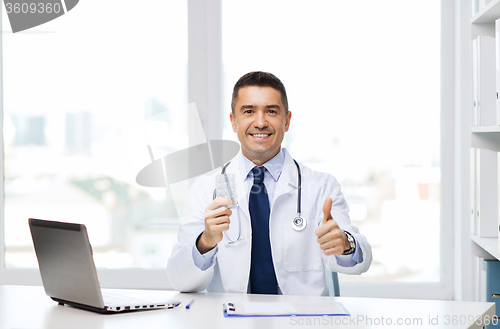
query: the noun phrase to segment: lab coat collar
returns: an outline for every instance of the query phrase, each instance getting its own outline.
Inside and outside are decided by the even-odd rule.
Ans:
[[[280,152],[282,157],[283,157],[282,168],[279,169],[278,162],[274,163],[270,172],[274,179],[277,180],[278,185],[283,184],[283,187],[289,185],[294,188],[298,188],[298,174],[296,166],[292,157],[286,148],[282,148]],[[235,165],[233,171],[237,175],[238,193],[239,200],[247,193],[240,193],[240,189],[245,190],[244,186],[246,177],[247,177],[249,172],[253,167],[247,166],[244,160],[246,159],[240,150],[236,157],[232,160],[231,166]]]
[[[269,173],[276,183],[277,182],[282,172],[284,161],[284,149],[281,149],[273,158],[269,160],[265,163],[263,165]],[[256,165],[249,159],[242,154],[241,153],[241,157],[243,165],[242,168],[240,168],[242,176],[246,179],[251,171]]]
[[[298,188],[298,171],[293,159],[289,152],[285,149],[284,150],[283,148],[285,157],[283,165],[283,170],[282,175],[286,175],[287,176],[285,180],[290,185],[295,188]]]
[[[298,175],[297,168],[295,164],[293,159],[286,149],[283,148],[284,156],[284,160],[282,172],[280,178],[277,183],[275,189],[272,202],[274,203],[277,198],[284,194],[286,194],[298,188]]]

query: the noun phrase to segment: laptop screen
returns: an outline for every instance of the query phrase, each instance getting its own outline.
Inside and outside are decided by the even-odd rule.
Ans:
[[[30,218],[29,223],[35,250],[38,260],[42,280],[46,293],[51,297],[100,308],[104,307],[98,278],[87,233],[86,227],[82,224],[76,224],[42,220]]]

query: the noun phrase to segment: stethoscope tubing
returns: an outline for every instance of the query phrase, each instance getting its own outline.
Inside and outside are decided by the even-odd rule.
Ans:
[[[298,189],[297,208],[297,216],[300,217],[301,215],[301,172],[300,167],[296,160],[294,158],[293,160],[297,168],[298,176]]]
[[[293,160],[297,168],[298,178],[298,186],[297,203],[296,208],[297,216],[293,219],[292,223],[292,227],[297,231],[301,231],[305,228],[306,224],[305,220],[301,217],[301,172],[300,167],[297,161],[294,158]],[[230,244],[240,241],[241,233],[241,223],[238,212],[239,230],[238,237],[236,240],[232,240],[226,235],[228,239]],[[220,174],[226,176],[226,169],[231,162],[232,161],[228,161],[223,167]],[[216,197],[216,189],[214,189],[213,195],[213,199],[217,198]],[[238,208],[237,204],[237,200],[232,200],[234,205]],[[240,211],[237,208],[236,211]]]

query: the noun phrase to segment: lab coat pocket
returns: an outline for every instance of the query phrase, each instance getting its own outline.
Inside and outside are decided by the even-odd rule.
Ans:
[[[308,223],[305,229],[299,232],[293,229],[289,221],[284,227],[284,267],[288,272],[313,271],[320,269],[322,265],[322,260],[319,247],[317,241],[316,242],[315,228],[312,222]]]

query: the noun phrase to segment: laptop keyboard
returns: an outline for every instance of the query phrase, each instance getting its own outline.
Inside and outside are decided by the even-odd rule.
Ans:
[[[110,306],[116,305],[123,306],[141,305],[145,305],[150,304],[146,301],[141,299],[125,296],[117,295],[106,292],[102,292],[102,294],[103,300],[105,305]]]

